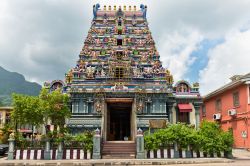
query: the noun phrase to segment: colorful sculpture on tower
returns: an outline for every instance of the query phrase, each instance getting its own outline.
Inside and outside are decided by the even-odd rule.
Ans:
[[[159,53],[156,47],[146,18],[147,10],[147,5],[140,5],[140,10],[130,6],[118,7],[114,6],[112,11],[111,6],[104,6],[103,10],[100,9],[100,4],[93,5],[93,19],[78,60],[75,67],[69,70],[65,77],[66,84],[64,88],[71,98],[71,104],[72,116],[67,123],[74,133],[99,128],[104,139],[109,140],[113,134],[112,139],[117,139],[123,136],[133,140],[137,129],[140,128],[144,130],[150,128],[150,121],[164,120],[167,123],[174,123],[181,120],[180,117],[185,114],[184,118],[186,123],[194,123],[198,126],[199,110],[201,100],[197,86],[193,87],[188,83],[184,81],[178,82],[173,86],[174,81],[171,72],[162,66]],[[178,105],[183,103],[190,104],[189,110],[185,112]],[[126,116],[130,124],[123,122],[124,120],[117,121],[113,119],[119,119],[120,115]],[[123,132],[118,135],[116,129],[118,129]],[[129,115],[124,111],[130,111]]]

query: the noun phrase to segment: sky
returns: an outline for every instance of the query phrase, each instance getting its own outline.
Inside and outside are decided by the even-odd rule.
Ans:
[[[74,67],[93,18],[92,6],[100,2],[101,8],[105,5],[128,5],[137,5],[138,10],[140,4],[144,4],[148,6],[147,15],[147,19],[164,67],[169,69],[173,75],[176,83],[179,80],[186,80],[192,82],[199,82],[201,94],[204,95],[229,82],[229,78],[236,74],[246,74],[250,72],[250,0],[160,0],[75,0],[0,0],[0,66],[10,71],[14,71],[23,74],[28,81],[34,81],[42,84],[46,81],[51,81],[57,79],[64,79],[64,75],[70,68]]]

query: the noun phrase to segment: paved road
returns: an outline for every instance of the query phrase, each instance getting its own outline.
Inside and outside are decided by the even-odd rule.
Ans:
[[[178,164],[178,165],[179,166],[250,166],[250,159],[246,160],[235,160],[231,163],[211,163],[197,164],[193,165],[195,164]],[[177,166],[177,165],[168,165],[169,166]]]
[[[234,149],[233,151],[233,155],[235,158],[232,163],[207,163],[199,164],[195,164],[195,166],[250,166],[250,152],[245,150],[239,149]],[[179,164],[178,166],[193,166],[193,164]],[[177,165],[168,165],[171,166],[175,166]]]
[[[236,159],[231,160],[219,158],[214,158],[192,159],[170,159],[160,161],[161,159],[146,160],[144,161],[142,160],[132,161],[133,164],[139,164],[139,162],[141,166],[143,162],[145,165],[152,164],[160,163],[163,164],[170,164],[167,166],[250,166],[250,152],[245,150],[238,149],[234,149],[236,150],[233,150],[233,155]],[[66,160],[48,160],[50,161],[42,160],[13,160],[15,161],[6,160],[6,157],[2,158],[0,158],[0,165],[38,165],[51,165],[49,166],[56,165],[63,165],[67,166],[72,165],[112,165],[114,164],[119,165],[127,165],[123,163],[128,163],[132,160],[122,161],[118,159],[114,159],[112,162],[108,159],[92,161],[88,160],[88,161]],[[194,164],[177,164],[171,165],[174,163],[196,163]]]

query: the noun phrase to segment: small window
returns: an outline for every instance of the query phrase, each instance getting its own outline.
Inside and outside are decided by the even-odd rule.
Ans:
[[[179,112],[178,115],[178,122],[189,124],[190,124],[189,115],[190,117],[189,112]]]
[[[118,79],[123,78],[124,74],[124,69],[120,67],[117,67],[115,71],[115,77],[118,78]]]
[[[117,43],[118,47],[120,45],[122,45],[122,39],[117,39]]]
[[[233,103],[234,107],[235,107],[239,106],[240,102],[239,104],[239,92],[234,92],[233,95]]]
[[[222,108],[220,107],[222,107],[221,103],[221,99],[217,99],[215,103],[215,108],[217,112],[221,112]]]
[[[91,113],[92,111],[92,103],[88,103],[88,108],[87,112],[84,113]]]
[[[149,103],[147,103],[146,108],[146,113],[149,114],[150,114],[151,110],[150,112],[151,104]]]
[[[118,26],[121,26],[122,25],[122,21],[120,19],[118,22]]]
[[[73,102],[72,105],[72,113],[78,113],[79,109],[79,105],[78,102]]]

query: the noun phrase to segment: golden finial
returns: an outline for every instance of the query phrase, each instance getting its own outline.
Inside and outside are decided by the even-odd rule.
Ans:
[[[104,11],[106,11],[106,5],[104,5]]]
[[[109,4],[108,10],[111,11],[111,6]]]
[[[136,6],[134,6],[134,11],[136,11]]]
[[[126,11],[126,6],[124,4],[124,9],[122,10]]]
[[[116,12],[116,5],[114,5],[114,9]]]
[[[131,11],[132,10],[130,5],[129,7],[129,11]]]

